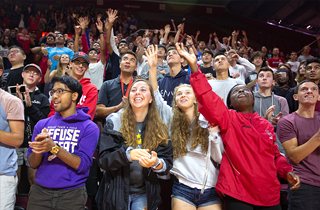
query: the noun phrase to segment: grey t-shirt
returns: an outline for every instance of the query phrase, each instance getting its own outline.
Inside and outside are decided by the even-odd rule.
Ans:
[[[130,165],[130,194],[137,193],[142,194],[146,192],[145,181],[144,183],[145,179],[143,172],[143,167],[140,165],[138,160],[134,160]],[[137,148],[141,148],[142,144],[142,141],[144,136],[145,122],[137,122],[137,141],[138,145]]]

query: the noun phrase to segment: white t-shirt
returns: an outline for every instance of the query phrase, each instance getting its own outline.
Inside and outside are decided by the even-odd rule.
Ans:
[[[300,64],[300,62],[296,61],[297,62],[293,62],[289,61],[290,62],[286,62],[291,65],[291,70],[295,72],[297,72],[298,68]]]
[[[229,92],[232,88],[233,87],[238,84],[241,85],[245,85],[245,84],[242,80],[238,79],[227,78],[226,80],[208,80],[209,84],[211,85],[212,89],[219,97],[223,98],[226,105],[227,105],[227,97],[229,93]]]
[[[89,64],[89,68],[87,72],[85,72],[84,77],[85,78],[90,78],[91,83],[95,85],[99,91],[103,83],[103,76],[105,67],[106,66],[101,63],[101,59],[99,62],[95,63],[91,63]]]
[[[238,62],[242,65],[237,64],[234,66],[232,67],[231,65],[229,68],[230,75],[233,76],[234,73],[238,73],[241,75],[237,78],[245,82],[245,80],[254,70],[255,72],[255,66],[251,63],[245,59],[240,57],[239,56]]]

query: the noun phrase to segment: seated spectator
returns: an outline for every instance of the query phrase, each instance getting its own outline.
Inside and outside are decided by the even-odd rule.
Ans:
[[[91,120],[93,120],[95,115],[96,107],[98,96],[98,92],[96,87],[91,83],[89,78],[84,78],[84,73],[88,70],[89,66],[89,59],[88,55],[82,52],[79,52],[75,53],[71,61],[72,77],[73,78],[77,80],[82,86],[82,94],[78,102],[77,107],[86,107],[90,109],[86,112],[91,116]],[[55,112],[54,108],[55,104],[51,101],[49,117],[53,116]]]
[[[304,61],[309,59],[313,58],[313,56],[309,54],[309,53],[311,49],[311,47],[307,45],[308,46],[304,46],[303,49],[302,53],[301,54],[298,58],[298,62]]]
[[[16,148],[20,147],[23,142],[24,130],[24,109],[22,101],[16,97],[8,93],[1,88],[0,89],[0,145],[0,155],[1,159],[0,164],[0,196],[1,200],[0,205],[0,209],[14,209],[16,198],[16,194],[18,179],[16,172],[18,168],[17,159],[17,155],[15,149]],[[0,81],[2,76],[3,70],[3,64],[0,58]]]
[[[319,88],[317,84],[309,80],[304,80],[295,89],[294,100],[298,101],[299,107],[297,111],[279,120],[278,125],[277,133],[287,155],[287,161],[293,168],[296,174],[300,177],[301,185],[299,189],[293,192],[291,189],[291,185],[289,182],[288,197],[288,206],[290,210],[308,209],[313,210],[319,209],[320,203],[319,197],[320,191],[320,166],[319,162],[320,158],[319,150],[320,140],[319,142],[320,113],[315,111],[316,104],[320,98],[319,93]],[[307,69],[320,69],[320,63],[312,62],[314,63],[308,63]]]
[[[9,53],[8,57],[10,62],[12,66],[10,69],[6,69],[3,71],[1,83],[1,88],[6,91],[8,91],[8,86],[14,86],[18,84],[20,84],[19,85],[23,83],[23,79],[21,75],[23,71],[24,67],[24,62],[26,58],[26,54],[22,48],[15,45],[14,45],[9,48]]]
[[[295,82],[293,79],[292,72],[288,65],[282,64],[281,64],[277,67],[280,69],[276,72],[281,75],[276,79],[276,82],[273,88],[273,92],[277,95],[284,97],[286,97],[287,93],[288,93],[289,89],[295,87]]]
[[[40,67],[34,64],[27,64],[22,72],[23,84],[17,86],[17,97],[23,102],[24,106],[25,129],[24,134],[24,140],[22,145],[18,148],[16,150],[18,157],[18,168],[17,172],[18,180],[19,185],[21,178],[21,168],[24,162],[28,168],[27,171],[28,179],[31,186],[35,184],[35,170],[31,168],[27,159],[28,143],[31,139],[33,131],[35,124],[40,120],[47,118],[50,111],[50,104],[47,97],[41,93],[36,85],[41,79],[41,71]],[[23,93],[19,92],[22,86],[25,86],[26,91]]]
[[[35,126],[32,138],[32,142],[29,143],[28,158],[29,163],[32,168],[37,169],[35,180],[37,184],[30,189],[28,205],[28,209],[48,209],[53,206],[57,209],[85,209],[87,198],[85,183],[89,175],[90,168],[92,164],[92,158],[96,148],[99,137],[99,129],[94,123],[90,121],[90,115],[86,114],[87,108],[75,108],[83,95],[81,84],[74,78],[64,76],[62,77],[55,77],[52,82],[54,87],[50,90],[54,103],[54,108],[57,113],[52,117],[39,121]]]
[[[256,69],[254,65],[247,60],[243,58],[242,58],[237,54],[235,50],[229,50],[227,54],[230,65],[229,70],[230,74],[232,78],[237,78],[245,82],[245,79]],[[239,63],[241,64],[237,64],[237,62]]]
[[[273,48],[272,55],[272,57],[268,59],[268,63],[270,67],[275,68],[277,68],[279,63],[282,62],[280,63],[285,63],[285,60],[281,57],[279,57],[279,48],[275,48],[277,47]]]
[[[105,118],[111,114],[116,112],[123,108],[128,101],[129,90],[134,80],[133,75],[134,71],[136,71],[137,67],[137,59],[135,54],[131,51],[127,51],[122,57],[120,63],[120,67],[121,71],[120,76],[115,79],[105,81],[101,87],[97,103],[96,112],[96,116],[99,118]]]

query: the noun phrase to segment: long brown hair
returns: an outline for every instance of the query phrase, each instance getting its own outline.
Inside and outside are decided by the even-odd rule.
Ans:
[[[191,151],[197,148],[198,144],[201,144],[202,153],[207,152],[208,146],[208,136],[209,134],[208,129],[204,129],[200,126],[198,118],[200,114],[198,110],[198,103],[195,104],[194,107],[195,118],[193,124],[192,130],[192,134],[190,136],[190,127],[191,123],[189,122],[187,117],[185,113],[177,106],[176,99],[176,95],[179,88],[184,87],[188,87],[192,89],[191,85],[186,84],[182,84],[176,87],[174,91],[172,108],[173,110],[173,117],[171,127],[171,139],[173,150],[174,156],[174,160],[180,156],[185,156],[188,152],[187,148],[187,144],[191,139]]]
[[[151,151],[155,151],[159,145],[167,145],[168,141],[169,134],[167,126],[164,123],[159,116],[155,101],[154,94],[151,84],[146,80],[142,79],[138,79],[130,86],[129,92],[130,93],[132,88],[134,84],[141,81],[147,84],[149,87],[152,99],[152,102],[149,104],[147,117],[146,122],[145,134],[143,140],[142,144],[142,148],[147,149]],[[130,94],[129,94],[128,101],[122,114],[121,121],[122,127],[121,125],[120,131],[123,136],[125,140],[125,145],[135,148],[137,147],[136,134],[136,122],[130,101]]]
[[[61,63],[61,59],[63,55],[67,55],[69,59],[69,63],[71,59],[69,55],[67,54],[62,54],[60,57],[57,67],[57,69],[54,76],[56,77],[59,76],[64,76],[63,73],[63,69]]]
[[[305,76],[300,74],[300,69],[304,64],[306,70],[306,63],[307,62],[303,61],[302,62],[301,61],[297,71],[297,75],[295,80],[299,83],[304,80],[305,80]]]

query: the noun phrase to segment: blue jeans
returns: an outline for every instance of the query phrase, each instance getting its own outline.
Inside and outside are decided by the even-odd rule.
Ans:
[[[147,205],[147,197],[146,193],[142,194],[131,194],[129,195],[129,199],[128,210],[130,210],[130,204],[131,206],[131,210],[143,210]]]

